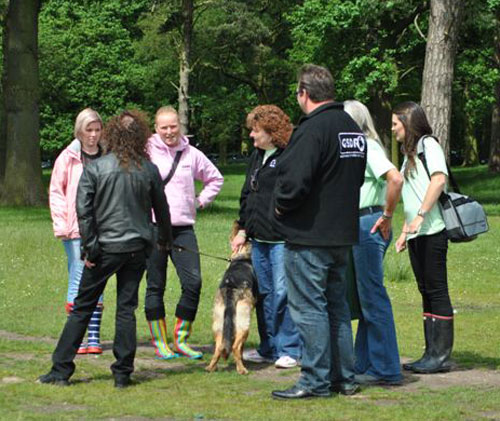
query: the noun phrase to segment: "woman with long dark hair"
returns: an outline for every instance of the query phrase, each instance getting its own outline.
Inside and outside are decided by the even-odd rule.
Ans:
[[[393,109],[392,129],[398,142],[402,143],[401,149],[404,155],[404,160],[401,170],[405,180],[402,192],[404,205],[405,221],[402,232],[396,243],[396,251],[400,252],[408,248],[412,267],[422,299],[424,332],[426,345],[424,355],[417,361],[403,365],[404,369],[419,373],[432,373],[449,371],[451,366],[449,361],[453,344],[453,311],[448,291],[446,258],[447,259],[448,240],[443,219],[438,204],[438,200],[446,185],[448,173],[445,156],[437,140],[432,134],[432,129],[421,106],[413,102],[404,102]]]

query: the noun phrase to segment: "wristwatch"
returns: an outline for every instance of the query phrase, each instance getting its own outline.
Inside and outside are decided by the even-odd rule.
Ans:
[[[420,217],[425,218],[425,216],[427,213],[428,212],[421,209],[419,209],[417,213],[417,216],[422,216]]]

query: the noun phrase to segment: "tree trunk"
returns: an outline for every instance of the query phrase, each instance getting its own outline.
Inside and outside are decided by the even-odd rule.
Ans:
[[[474,166],[479,164],[478,141],[476,135],[475,137],[473,122],[466,112],[464,117],[465,121],[465,143],[464,158],[462,166]],[[464,95],[467,101],[471,100],[470,99],[469,90],[466,84],[464,91]]]
[[[500,81],[496,86],[496,102],[494,105],[492,113],[491,132],[489,166],[489,171],[495,173],[500,173]],[[495,61],[497,69],[500,69],[500,8],[497,8],[496,17],[496,26],[495,43],[496,47],[495,54]]]
[[[181,44],[179,81],[178,100],[179,106],[178,111],[181,129],[182,133],[188,134],[189,122],[189,77],[191,69],[190,66],[191,48],[193,28],[193,19],[194,7],[193,0],[183,0],[182,3],[183,25],[183,36]]]
[[[427,39],[423,76],[422,97],[421,103],[426,113],[434,133],[439,139],[448,160],[449,158],[449,139],[451,115],[452,87],[456,49],[461,19],[464,6],[464,0],[431,0],[429,29]]]
[[[13,205],[39,205],[44,203],[46,195],[42,186],[40,150],[39,145],[39,103],[38,36],[38,15],[40,7],[40,0],[10,0],[5,20],[4,35],[4,65],[2,82],[3,88],[3,114],[2,121],[5,126],[5,144],[6,148],[5,171],[1,194],[1,201],[6,204]]]
[[[500,84],[497,85],[496,93],[497,101],[493,108],[492,116],[491,129],[490,154],[489,159],[489,171],[495,173],[500,173]]]

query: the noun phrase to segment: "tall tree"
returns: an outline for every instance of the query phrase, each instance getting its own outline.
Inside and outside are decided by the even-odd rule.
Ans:
[[[449,139],[451,115],[452,87],[455,60],[460,24],[465,0],[430,0],[430,16],[422,84],[422,95],[421,104],[426,112],[434,132],[438,137],[447,157],[449,156]]]
[[[191,46],[193,35],[193,27],[194,7],[193,0],[182,0],[182,15],[183,19],[182,28],[182,40],[181,44],[179,66],[180,64],[179,75],[178,100],[179,105],[178,109],[181,128],[185,134],[188,132],[189,120],[189,77],[191,69]]]
[[[39,142],[39,97],[38,46],[38,16],[40,8],[40,0],[10,0],[4,23],[3,50],[4,55],[2,84],[3,90],[3,116],[1,120],[4,125],[5,141],[5,162],[1,181],[1,201],[6,204],[17,205],[39,205],[45,201],[45,196],[41,178],[41,164]]]
[[[500,81],[497,81],[495,92],[496,98],[496,102],[493,107],[491,127],[491,134],[489,164],[489,171],[496,173],[500,173]],[[496,47],[495,52],[495,60],[497,69],[500,69],[500,2],[496,1],[494,6],[496,7],[496,20],[495,43]]]

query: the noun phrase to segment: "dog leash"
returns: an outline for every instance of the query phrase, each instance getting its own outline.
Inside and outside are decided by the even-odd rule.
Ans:
[[[213,255],[194,250],[190,249],[187,247],[175,244],[173,246],[174,249],[178,249],[178,251],[182,251],[181,250],[190,252],[196,254],[202,255],[208,257],[214,258],[215,259],[222,260],[227,262],[231,262],[231,259]]]

